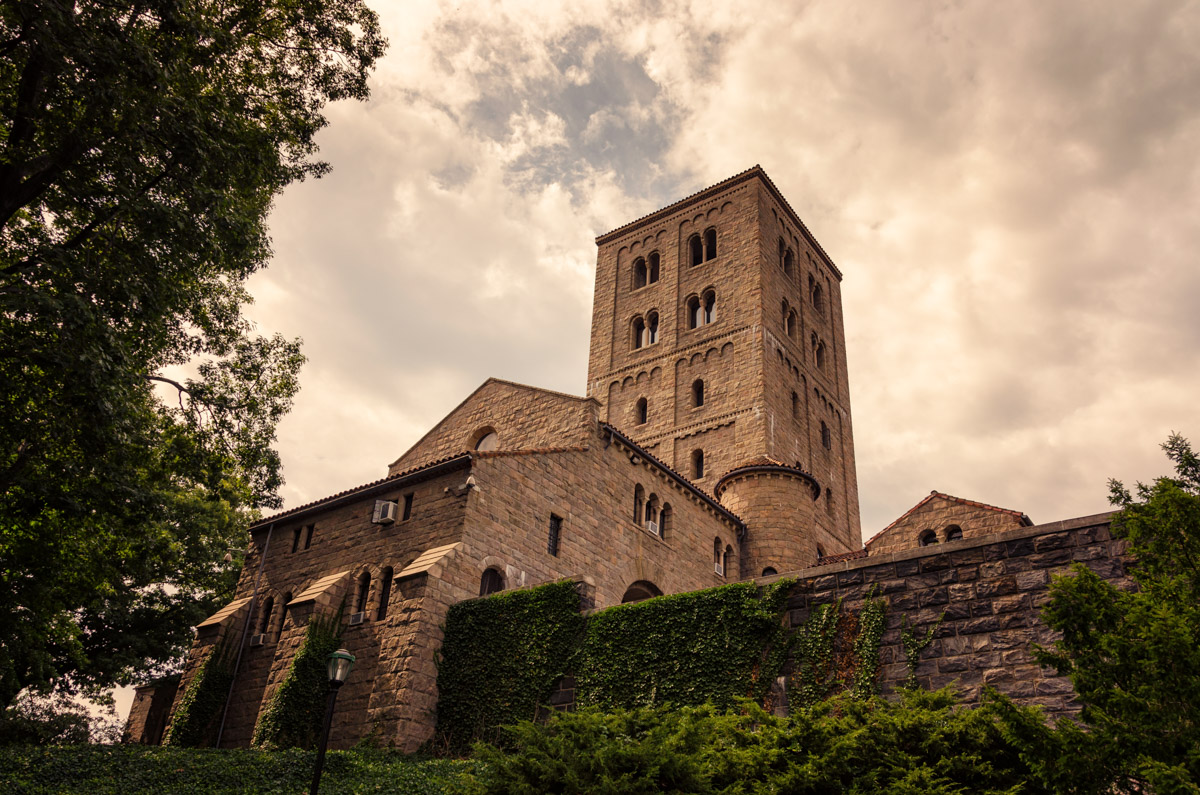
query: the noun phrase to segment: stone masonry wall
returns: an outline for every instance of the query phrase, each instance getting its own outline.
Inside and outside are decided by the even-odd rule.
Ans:
[[[995,507],[942,494],[935,492],[866,543],[872,556],[920,547],[919,537],[927,530],[932,530],[940,543],[944,542],[947,529],[954,524],[962,530],[963,538],[975,538],[1018,529],[1025,523],[1020,512]]]

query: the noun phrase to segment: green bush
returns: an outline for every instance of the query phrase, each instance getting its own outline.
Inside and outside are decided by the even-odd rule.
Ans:
[[[305,635],[282,682],[261,714],[254,730],[252,747],[266,750],[295,747],[308,749],[314,747],[319,738],[325,712],[329,688],[327,665],[329,655],[338,649],[341,641],[340,631],[342,612],[327,616],[314,616],[307,626]]]
[[[544,704],[556,682],[569,671],[583,627],[578,589],[574,582],[562,581],[531,589],[510,591],[453,605],[448,614],[439,664],[438,734],[451,750],[465,750],[475,739],[494,739],[497,726],[535,717],[539,705]]]
[[[1018,735],[1006,728],[1015,720],[1026,729],[1041,724],[1040,714],[994,697],[976,709],[955,709],[956,695],[945,689],[936,693],[903,690],[897,703],[878,698],[856,699],[848,693],[796,713],[792,719],[774,717],[749,701],[736,711],[722,711],[710,705],[672,709],[659,706],[605,714],[593,709],[557,715],[546,725],[524,722],[509,729],[511,754],[490,746],[479,746],[476,754],[481,766],[462,780],[454,791],[464,793],[682,793],[923,793],[1045,793],[1056,791],[1038,780],[1023,755],[1029,750],[1019,739],[1044,740],[1043,734]]]
[[[215,740],[217,717],[222,711],[233,680],[234,644],[227,639],[215,645],[201,664],[184,693],[163,739],[163,746],[198,747],[211,745]]]
[[[0,748],[0,793],[85,793],[89,795],[126,795],[145,792],[226,795],[246,793],[295,793],[308,791],[316,753],[294,749],[274,752],[94,745],[90,746]],[[454,760],[418,760],[395,753],[376,751],[332,751],[327,755],[321,793],[403,793],[407,795],[430,795],[444,793],[463,772],[474,769],[474,762]]]

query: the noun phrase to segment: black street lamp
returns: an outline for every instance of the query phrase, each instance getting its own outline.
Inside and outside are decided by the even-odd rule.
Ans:
[[[327,746],[336,699],[339,689],[345,682],[355,662],[356,657],[344,649],[340,649],[329,655],[327,667],[328,677],[330,687],[320,743],[311,787],[309,795],[317,795]]]

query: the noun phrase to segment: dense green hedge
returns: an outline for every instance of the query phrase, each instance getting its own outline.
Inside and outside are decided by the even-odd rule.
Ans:
[[[761,701],[788,655],[790,634],[781,620],[792,580],[783,580],[761,589],[752,583],[738,583],[701,591],[661,597],[642,602],[612,607],[590,617],[576,670],[576,704],[614,708],[660,704],[688,705],[710,701],[719,706],[730,706],[736,699],[749,697]]]
[[[217,720],[223,709],[233,678],[234,644],[226,639],[214,646],[202,663],[186,689],[163,739],[163,745],[186,747],[208,746],[214,743],[217,727]]]
[[[0,793],[85,793],[89,795],[129,795],[133,793],[200,793],[220,795],[247,793],[295,793],[308,791],[316,752],[293,750],[270,752],[232,750],[80,745],[52,747],[17,747],[0,749]],[[475,767],[475,763],[453,760],[416,760],[397,754],[378,751],[328,752],[320,792],[324,793],[410,793],[420,795],[446,792],[453,781]]]
[[[569,670],[583,627],[578,589],[574,582],[562,581],[531,589],[510,591],[453,605],[448,612],[439,665],[438,736],[452,750],[460,750],[476,739],[493,739],[497,726],[535,717],[539,704],[544,704],[556,682]]]
[[[292,747],[313,748],[318,740],[322,726],[329,690],[327,664],[329,655],[338,649],[341,641],[341,610],[335,614],[325,616],[317,615],[310,619],[305,635],[282,682],[256,723],[252,743],[253,747],[266,750]]]

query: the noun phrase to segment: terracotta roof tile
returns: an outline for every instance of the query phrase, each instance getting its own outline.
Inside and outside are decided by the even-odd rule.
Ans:
[[[1029,522],[1028,518],[1022,512],[991,505],[958,497],[933,490],[931,493],[883,529],[866,541],[866,545],[869,545],[889,530],[896,526],[924,505],[936,498],[944,499],[966,505],[985,509],[1018,517],[1024,522]]]
[[[862,559],[868,557],[868,549],[864,548],[850,552],[827,555],[818,559],[815,565],[819,566],[832,564],[850,560]]]

